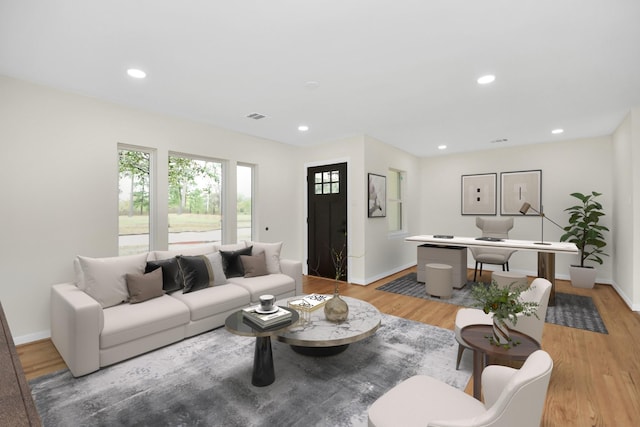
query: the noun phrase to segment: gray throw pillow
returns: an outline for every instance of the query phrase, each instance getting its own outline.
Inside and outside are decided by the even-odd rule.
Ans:
[[[129,302],[133,304],[149,300],[164,295],[163,284],[162,268],[159,268],[149,273],[143,274],[126,274],[126,280],[129,296]]]

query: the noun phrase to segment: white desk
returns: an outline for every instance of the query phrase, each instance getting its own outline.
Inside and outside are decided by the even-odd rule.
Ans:
[[[546,242],[543,244],[532,241],[506,239],[499,241],[489,241],[481,240],[471,237],[436,238],[432,235],[418,235],[406,238],[406,241],[413,242],[427,243],[439,245],[447,245],[473,247],[495,247],[525,251],[534,251],[538,253],[538,277],[543,277],[550,281],[552,285],[549,301],[549,305],[555,305],[555,253],[580,254],[575,244],[564,242]]]

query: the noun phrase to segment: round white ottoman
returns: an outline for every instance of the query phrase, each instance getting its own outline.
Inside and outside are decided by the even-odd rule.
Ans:
[[[509,286],[513,284],[515,286],[519,286],[519,287],[528,285],[527,276],[521,273],[504,271],[493,271],[492,274],[492,282],[495,281],[499,287],[504,288]]]
[[[453,270],[452,266],[445,264],[429,263],[425,265],[425,283],[426,293],[431,296],[436,296],[442,298],[449,298],[452,296],[453,288]]]

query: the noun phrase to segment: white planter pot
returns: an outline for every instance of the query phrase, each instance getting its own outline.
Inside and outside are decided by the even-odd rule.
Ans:
[[[571,282],[572,286],[580,288],[593,288],[595,284],[597,270],[592,267],[585,267],[575,266],[571,265],[569,270]]]

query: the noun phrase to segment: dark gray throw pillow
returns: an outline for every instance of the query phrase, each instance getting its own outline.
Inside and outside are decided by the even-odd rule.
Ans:
[[[227,278],[232,277],[243,277],[245,273],[244,272],[244,268],[242,262],[240,258],[241,255],[251,255],[252,246],[242,249],[234,251],[219,251],[222,257],[224,273]]]
[[[201,255],[197,256],[178,256],[177,258],[184,282],[183,283],[183,293],[187,293],[213,286],[214,282],[214,277],[210,262],[205,255]]]
[[[145,273],[148,273],[162,267],[162,285],[165,292],[171,292],[179,290],[183,287],[183,278],[176,257],[168,259],[155,261],[148,261],[146,264]]]

